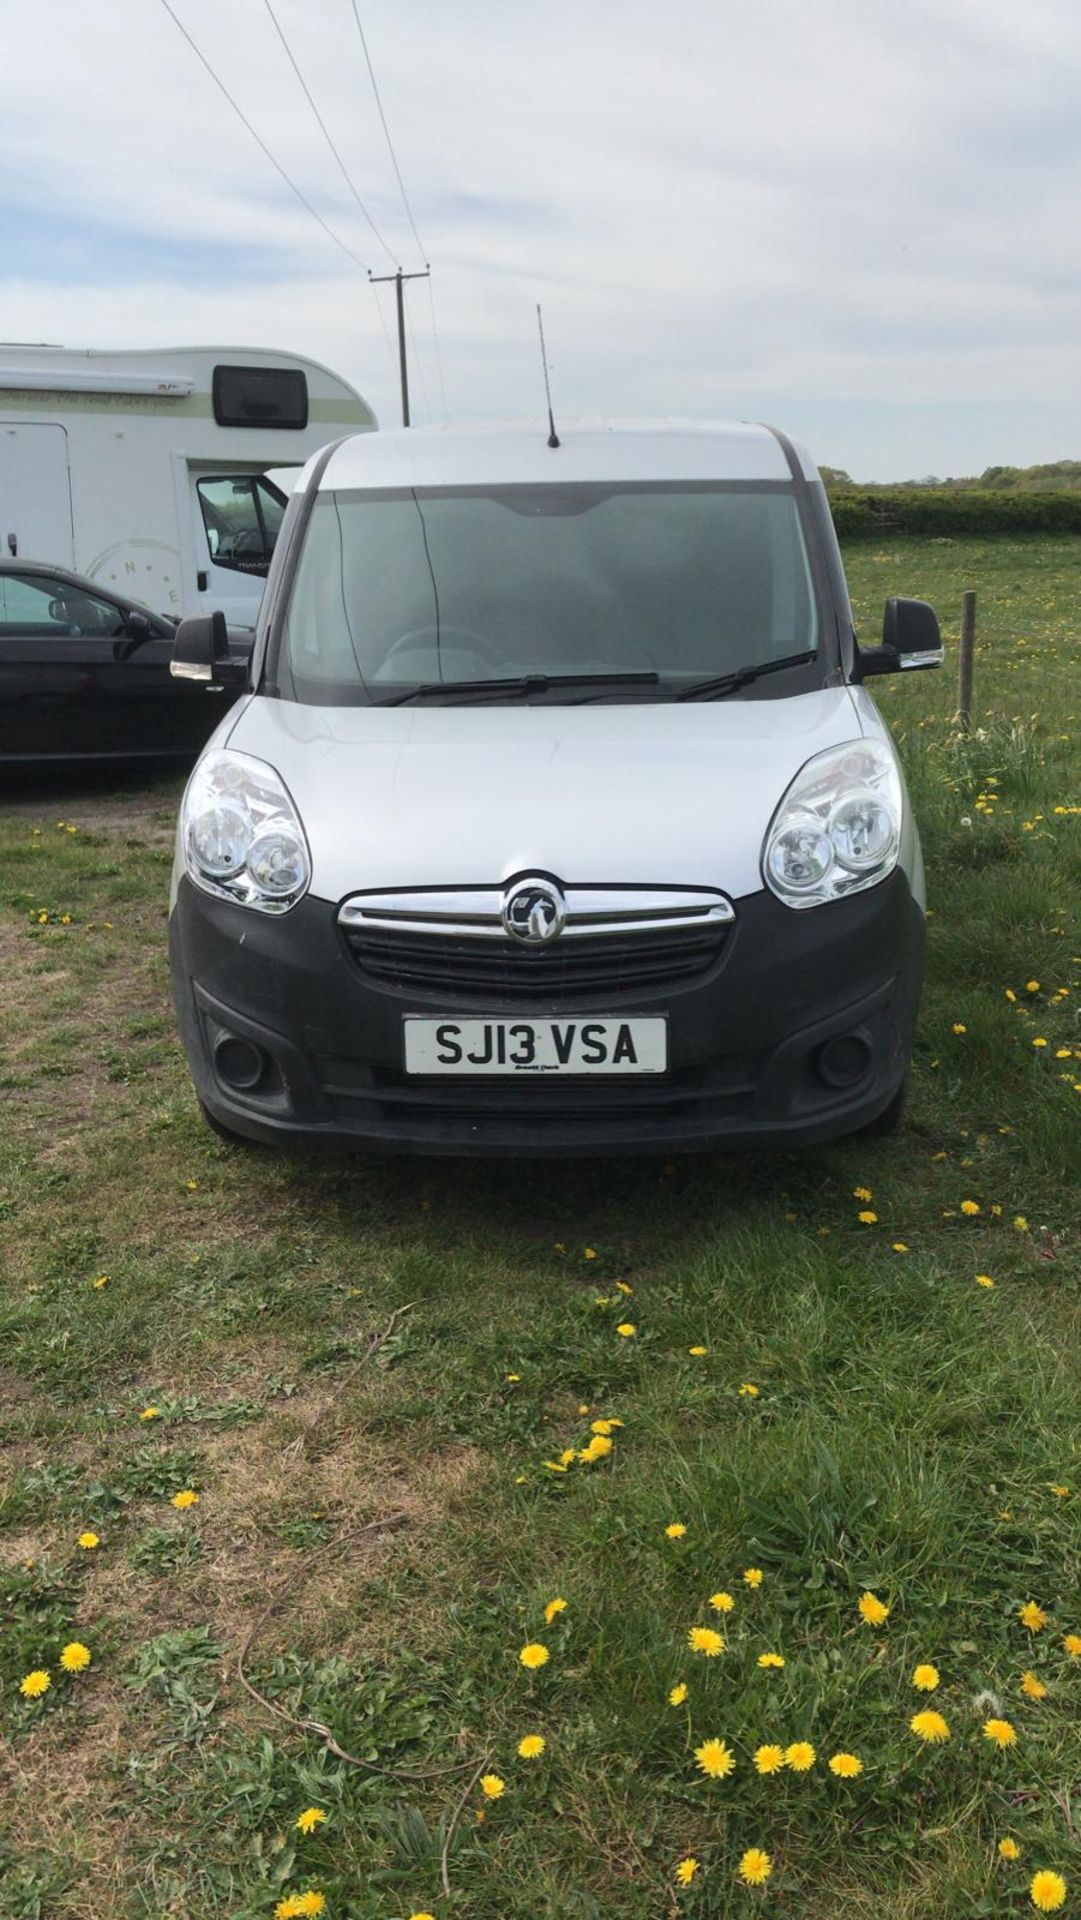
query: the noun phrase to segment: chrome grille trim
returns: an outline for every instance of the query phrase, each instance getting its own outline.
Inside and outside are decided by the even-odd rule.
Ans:
[[[346,935],[383,932],[432,936],[485,938],[513,945],[501,917],[506,888],[422,889],[356,894],[346,899],[338,910],[338,924]],[[556,947],[569,939],[728,927],[736,916],[728,898],[714,889],[566,887],[567,921]]]

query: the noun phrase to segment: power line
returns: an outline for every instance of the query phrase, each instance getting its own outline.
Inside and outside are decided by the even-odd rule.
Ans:
[[[374,69],[369,52],[357,5],[357,0],[351,0],[352,8],[388,150],[410,226],[424,265],[429,266],[429,258],[418,231],[395,152],[386,116],[383,107]]]
[[[307,101],[332,155],[353,198],[379,244],[394,266],[399,263],[377,227],[355,184],[321,115],[271,4],[271,0],[264,0],[264,4]]]
[[[420,237],[397,158],[360,15],[357,0],[351,0],[352,9],[388,150],[405,210],[418,250],[426,268],[430,266],[428,253]],[[428,293],[436,365],[444,418],[449,418],[432,279],[429,272]]]
[[[366,264],[328,224],[289,175],[251,123],[179,18],[168,0],[160,0],[163,6],[214,83],[266,157],[300,203],[337,247],[363,272],[371,271]]]

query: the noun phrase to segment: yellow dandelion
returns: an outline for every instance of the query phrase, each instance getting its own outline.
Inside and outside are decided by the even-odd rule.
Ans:
[[[69,1673],[78,1673],[83,1671],[90,1665],[92,1656],[89,1649],[82,1643],[74,1640],[64,1646],[59,1657],[61,1666]]]
[[[939,1686],[940,1678],[938,1669],[932,1663],[922,1663],[917,1665],[912,1675],[912,1684],[917,1690],[929,1692],[935,1690]]]
[[[565,1598],[556,1596],[544,1606],[544,1617],[547,1624],[551,1624],[558,1615],[567,1609],[568,1604]]]
[[[592,1437],[587,1446],[578,1453],[577,1458],[582,1462],[588,1464],[606,1457],[612,1453],[614,1445],[613,1439],[605,1435],[597,1434]]]
[[[764,1777],[784,1769],[786,1763],[784,1750],[781,1746],[773,1744],[765,1744],[756,1749],[752,1760],[757,1772]]]
[[[633,1336],[636,1332],[636,1327],[634,1323],[626,1322],[622,1322],[615,1328],[618,1335],[625,1339]]]
[[[908,1244],[902,1241],[892,1242],[892,1250],[899,1253],[906,1253],[910,1250]]]
[[[746,1585],[752,1589],[758,1589],[762,1584],[764,1576],[762,1570],[757,1568],[749,1568],[743,1571],[742,1577]]]
[[[85,1551],[92,1551],[100,1546],[100,1537],[92,1531],[85,1531],[78,1536],[77,1545]]]
[[[409,1920],[435,1920],[435,1916],[426,1911],[413,1912],[409,1917]]]
[[[687,1534],[687,1527],[685,1523],[678,1522],[674,1522],[667,1525],[664,1531],[667,1538],[674,1540],[681,1539]]]
[[[686,1683],[680,1682],[673,1686],[668,1695],[668,1701],[671,1706],[677,1707],[683,1704],[687,1698],[688,1690]]]
[[[694,1856],[686,1856],[677,1865],[675,1871],[675,1878],[680,1886],[690,1886],[698,1870],[699,1862]]]
[[[322,1892],[315,1890],[310,1890],[296,1897],[295,1911],[298,1917],[309,1916],[318,1916],[324,1914],[326,1909],[326,1899]]]
[[[1069,1497],[1070,1493],[1070,1489],[1067,1485],[1061,1484],[1049,1483],[1049,1489],[1053,1495],[1060,1499],[1065,1499]]]
[[[968,1217],[973,1217],[977,1215],[981,1212],[981,1208],[980,1204],[970,1199],[965,1199],[960,1204],[960,1210],[962,1214]]]
[[[951,1031],[956,1035],[963,1035],[967,1033],[967,1026],[961,1023],[953,1023]]]
[[[986,1289],[993,1289],[996,1283],[992,1277],[986,1274],[978,1274],[975,1276],[976,1284]]]
[[[945,1719],[938,1711],[924,1710],[913,1716],[909,1723],[911,1731],[925,1742],[932,1744],[945,1742],[950,1737],[948,1724]]]
[[[866,1225],[876,1224],[878,1220],[878,1216],[875,1211],[868,1209],[859,1210],[857,1217],[859,1222]]]
[[[275,1920],[296,1920],[300,1912],[298,1895],[288,1895],[279,1900],[274,1909]]]
[[[692,1627],[688,1634],[688,1645],[692,1651],[698,1652],[709,1658],[716,1657],[724,1651],[726,1644],[724,1638],[713,1629],[705,1627]]]
[[[873,1198],[873,1194],[872,1190],[865,1186],[859,1186],[852,1190],[853,1196],[858,1200],[865,1203],[870,1202]]]
[[[101,1290],[110,1284],[110,1276],[106,1274],[101,1274],[93,1282],[93,1286],[95,1290]]]
[[[769,1877],[772,1870],[772,1862],[770,1856],[760,1848],[752,1847],[745,1851],[739,1863],[739,1875],[747,1886],[762,1886]]]
[[[1074,1633],[1068,1633],[1063,1638],[1063,1646],[1070,1659],[1076,1659],[1081,1657],[1081,1635]]]
[[[1012,1224],[1016,1230],[1022,1233],[1028,1232],[1029,1228],[1029,1224],[1027,1218],[1020,1214],[1013,1218]]]
[[[554,1473],[565,1473],[567,1470],[567,1464],[561,1461],[544,1460],[542,1464],[548,1470]]]
[[[518,1373],[507,1373],[505,1376],[506,1383],[515,1384],[520,1383],[521,1377]]]
[[[768,1670],[773,1669],[783,1669],[786,1663],[784,1657],[775,1652],[765,1652],[758,1656],[757,1664],[760,1668]]]
[[[743,1382],[739,1387],[738,1391],[740,1396],[753,1398],[759,1396],[760,1390],[758,1386],[753,1383],[747,1382]]]
[[[590,1429],[591,1434],[606,1437],[611,1434],[615,1423],[609,1419],[598,1418],[591,1422]]]
[[[800,1773],[810,1770],[814,1765],[816,1758],[816,1750],[810,1742],[798,1741],[789,1745],[785,1751],[785,1762],[790,1770]]]
[[[890,1609],[872,1592],[866,1590],[861,1596],[858,1603],[858,1610],[864,1622],[874,1627],[882,1626],[889,1616]]]
[[[1040,991],[1040,982],[1034,979],[1026,982],[1026,992],[1033,993]]]
[[[1056,1872],[1048,1870],[1040,1870],[1033,1876],[1030,1886],[1030,1898],[1034,1906],[1041,1912],[1054,1912],[1064,1904],[1067,1891],[1067,1884],[1064,1878]]]
[[[328,1819],[327,1813],[316,1807],[308,1807],[299,1814],[294,1825],[302,1834],[309,1835]]]
[[[1007,1720],[998,1718],[990,1718],[984,1724],[982,1730],[984,1737],[1001,1749],[1015,1745],[1017,1738],[1016,1728]]]
[[[521,1649],[518,1657],[521,1664],[529,1670],[535,1670],[544,1666],[548,1661],[550,1657],[549,1649],[541,1643],[529,1643]]]
[[[1048,1621],[1048,1613],[1033,1601],[1028,1601],[1020,1608],[1018,1617],[1031,1633],[1036,1634],[1044,1630]]]
[[[198,1503],[200,1494],[191,1489],[183,1489],[172,1496],[170,1504],[175,1508],[181,1510],[186,1510]]]
[[[734,1609],[735,1603],[734,1598],[728,1591],[717,1591],[709,1597],[709,1605],[715,1610],[722,1613],[729,1613]]]
[[[498,1774],[482,1774],[479,1785],[486,1798],[492,1800],[497,1800],[504,1795],[506,1788],[505,1782]]]
[[[1047,1697],[1048,1688],[1033,1671],[1026,1671],[1021,1677],[1020,1690],[1026,1697],[1038,1701]]]
[[[597,1256],[595,1248],[587,1247],[583,1251],[583,1257],[588,1261],[595,1260]]]
[[[518,1756],[523,1759],[530,1760],[542,1757],[546,1747],[546,1742],[543,1736],[537,1735],[527,1735],[520,1740],[517,1747]]]
[[[617,1281],[615,1284],[618,1291],[626,1296],[630,1296],[634,1293],[632,1286],[624,1281]]]
[[[41,1698],[49,1689],[51,1685],[51,1676],[47,1671],[39,1669],[30,1671],[20,1682],[19,1690],[23,1697],[29,1700],[35,1700]]]
[[[141,1421],[147,1422],[161,1417],[160,1409],[154,1405],[147,1405],[140,1413],[139,1417]]]
[[[704,1357],[708,1351],[707,1347],[703,1345],[695,1345],[688,1348],[688,1353],[694,1357]]]
[[[829,1769],[837,1778],[856,1778],[863,1770],[863,1764],[857,1755],[842,1751],[831,1756],[828,1762]]]
[[[706,1776],[713,1778],[724,1778],[731,1774],[735,1766],[735,1756],[722,1740],[714,1738],[706,1741],[694,1750],[696,1764]]]
[[[1003,1860],[1012,1862],[1019,1858],[1021,1850],[1017,1842],[1011,1836],[1005,1836],[998,1844],[998,1854]]]

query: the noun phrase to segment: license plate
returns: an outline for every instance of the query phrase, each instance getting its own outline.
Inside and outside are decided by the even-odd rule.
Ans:
[[[459,1020],[444,1020],[408,1014],[404,1018],[405,1066],[407,1074],[500,1075],[608,1075],[665,1073],[667,1063],[667,1020],[662,1017],[628,1019],[588,1016],[553,1019],[508,1019],[482,1016]]]

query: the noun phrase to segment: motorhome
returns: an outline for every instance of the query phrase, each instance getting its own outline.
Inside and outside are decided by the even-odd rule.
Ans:
[[[26,345],[0,345],[0,551],[4,557],[64,566],[173,618],[221,610],[231,625],[252,627],[291,481],[314,451],[344,435],[376,428],[375,414],[356,391],[324,366],[299,356],[261,349],[204,347],[115,352]]]

